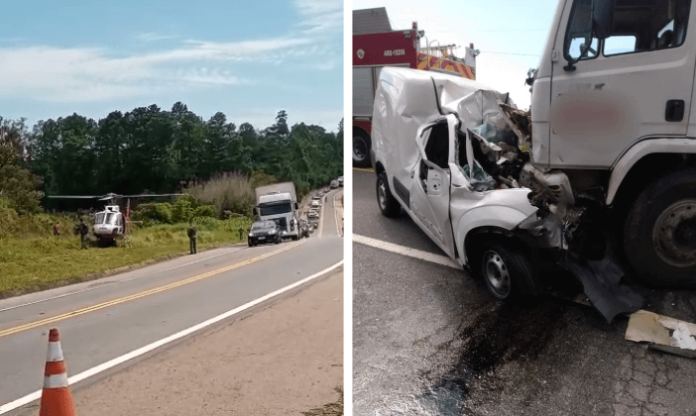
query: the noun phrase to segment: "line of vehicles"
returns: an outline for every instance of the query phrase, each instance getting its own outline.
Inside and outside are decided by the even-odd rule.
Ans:
[[[693,92],[696,63],[696,16],[687,0],[654,0],[638,2],[599,0],[559,0],[538,69],[531,70],[526,82],[531,86],[531,111],[518,110],[509,96],[462,77],[395,67],[381,67],[375,88],[371,130],[371,162],[377,175],[376,188],[378,204],[384,216],[394,216],[402,209],[452,259],[482,276],[492,294],[501,299],[542,293],[555,281],[573,275],[589,299],[609,322],[616,314],[636,311],[645,300],[629,286],[632,275],[651,285],[696,286],[696,109]]]
[[[279,244],[284,239],[296,240],[309,237],[318,226],[323,198],[330,191],[325,189],[317,191],[312,197],[305,217],[300,214],[300,208],[297,199],[295,187],[293,182],[284,182],[256,188],[256,203],[254,209],[256,219],[248,234],[248,246],[252,247],[262,243],[272,243]],[[328,188],[335,189],[344,185],[342,176],[331,181]]]

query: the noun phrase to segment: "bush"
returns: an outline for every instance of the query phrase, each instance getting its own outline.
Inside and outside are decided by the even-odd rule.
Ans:
[[[134,211],[133,209],[132,217],[134,221],[142,221],[145,226],[157,223],[171,224],[173,219],[172,204],[166,202],[164,203],[156,203],[140,204]]]
[[[253,207],[255,203],[255,187],[276,182],[275,178],[273,178],[261,172],[253,172],[250,177],[238,172],[231,172],[218,175],[205,182],[190,186],[182,191],[192,196],[195,200],[195,203],[201,205],[210,205],[214,206],[216,218],[224,218],[224,211],[228,211],[245,216],[249,217],[253,216]]]
[[[198,207],[193,211],[192,217],[215,217],[215,208],[211,205],[202,205]]]
[[[193,197],[189,195],[184,195],[173,205],[172,212],[172,223],[187,223],[192,217],[194,210],[193,205],[195,201]]]

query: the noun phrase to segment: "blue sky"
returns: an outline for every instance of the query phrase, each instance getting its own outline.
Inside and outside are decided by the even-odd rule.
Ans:
[[[125,112],[137,107],[155,104],[168,111],[176,101],[183,101],[190,110],[207,119],[220,110],[238,126],[246,121],[262,129],[274,123],[276,113],[283,108],[289,113],[289,125],[301,122],[320,125],[334,132],[343,114],[343,2],[334,0],[223,1],[167,1],[67,2],[25,0],[3,4],[4,23],[0,27],[0,116],[11,119],[26,117],[31,128],[37,121],[78,113],[96,120],[115,110]]]
[[[409,29],[413,21],[417,21],[420,29],[424,30],[429,40],[438,39],[441,45],[455,43],[462,46],[460,50],[462,57],[464,53],[463,47],[473,43],[475,48],[481,52],[477,59],[477,80],[482,82],[502,92],[509,92],[518,107],[528,108],[530,100],[529,86],[524,85],[528,69],[538,67],[540,59],[558,2],[558,0],[533,0],[529,1],[511,0],[468,0],[427,2],[411,0],[354,0],[352,8],[356,10],[377,7],[386,7],[393,29]]]

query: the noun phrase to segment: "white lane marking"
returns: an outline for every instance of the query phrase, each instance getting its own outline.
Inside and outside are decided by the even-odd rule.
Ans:
[[[338,210],[336,206],[336,198],[344,191],[339,191],[334,195],[333,200],[333,207],[335,220],[336,230],[337,228],[337,233],[339,236],[343,236],[339,227],[337,216],[338,212],[337,213]]]
[[[413,258],[438,264],[457,269],[462,270],[462,267],[447,256],[434,254],[420,250],[398,245],[384,241],[371,238],[355,234],[353,234],[353,241],[362,244]]]
[[[82,372],[69,378],[68,383],[72,385],[151,351],[209,326],[232,316],[265,301],[302,285],[312,280],[337,268],[343,264],[344,260],[341,261],[321,271],[292,284],[224,313],[184,330],[135,350]],[[18,399],[0,406],[0,415],[15,409],[38,399],[41,397],[42,390],[38,390]]]
[[[140,278],[151,276],[160,273],[208,260],[239,251],[241,249],[234,249],[217,255],[171,267],[167,269],[161,270],[156,272],[148,273],[131,277],[132,278],[118,280],[98,285],[81,290],[39,300],[22,304],[0,309],[0,313],[6,311],[23,307],[47,301],[61,298],[109,286],[114,284],[126,282]]]

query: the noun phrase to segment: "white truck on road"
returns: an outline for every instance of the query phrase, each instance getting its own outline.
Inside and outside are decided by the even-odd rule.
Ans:
[[[254,210],[259,220],[268,220],[275,221],[279,226],[281,230],[281,237],[295,240],[299,239],[300,233],[297,215],[298,205],[294,183],[292,182],[284,182],[256,188],[256,204]]]
[[[641,308],[643,299],[622,282],[625,268],[649,284],[696,286],[696,106],[692,106],[696,60],[696,22],[690,0],[560,0],[539,67],[527,81],[532,87],[531,113],[516,110],[509,97],[475,82],[438,74],[386,67],[381,73],[373,114],[373,163],[376,171],[379,206],[385,215],[395,215],[402,206],[415,222],[454,260],[481,273],[493,295],[505,299],[516,293],[541,293],[546,278],[558,278],[564,270],[578,277],[592,303],[610,321],[616,314]]]

